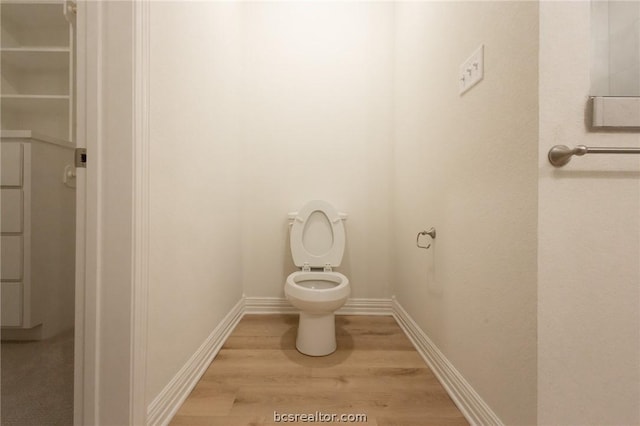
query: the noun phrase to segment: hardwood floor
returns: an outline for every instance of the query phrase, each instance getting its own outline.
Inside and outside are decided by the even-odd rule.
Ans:
[[[382,316],[336,316],[337,351],[326,357],[311,357],[300,354],[295,348],[298,315],[246,315],[240,322],[190,395],[171,422],[175,426],[201,426],[279,425],[274,414],[316,413],[333,414],[366,414],[366,420],[347,424],[390,426],[467,425],[468,423],[392,317]],[[312,424],[332,425],[345,423],[317,422]]]

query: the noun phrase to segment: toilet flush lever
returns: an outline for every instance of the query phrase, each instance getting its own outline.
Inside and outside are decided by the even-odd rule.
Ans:
[[[431,227],[428,231],[424,230],[418,233],[416,239],[416,243],[417,247],[425,249],[429,249],[431,247],[431,243],[430,243],[426,246],[420,245],[420,237],[423,236],[428,235],[433,239],[437,238],[436,237],[436,232],[435,228]]]

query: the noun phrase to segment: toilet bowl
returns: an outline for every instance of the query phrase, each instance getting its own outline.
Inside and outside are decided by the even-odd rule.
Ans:
[[[296,343],[296,347],[301,353],[312,356],[322,356],[332,354],[337,348],[335,334],[335,311],[343,306],[350,294],[350,286],[348,277],[331,269],[340,265],[343,256],[345,239],[343,221],[346,216],[337,213],[331,205],[324,201],[317,200],[308,203],[298,212],[289,215],[292,222],[290,240],[293,261],[301,270],[290,274],[287,278],[284,289],[285,295],[292,305],[300,310],[300,315]]]

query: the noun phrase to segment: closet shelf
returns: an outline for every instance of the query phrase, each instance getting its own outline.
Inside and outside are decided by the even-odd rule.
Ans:
[[[43,2],[17,1],[9,2],[2,0],[1,5],[2,9],[1,24],[3,29],[2,38],[2,48],[14,48],[48,46],[70,47],[71,43],[67,23],[63,16],[64,8],[64,1]]]
[[[47,95],[25,94],[1,94],[0,99],[11,99],[30,100],[28,99],[37,100],[69,100],[71,96],[67,95]]]
[[[37,127],[34,128],[31,124],[35,124],[35,121],[46,121],[60,124],[66,122],[71,99],[69,96],[47,95],[1,95],[0,97],[3,119],[3,130],[22,128],[32,128],[42,133],[48,133]],[[67,134],[59,134],[59,137],[66,138]],[[29,127],[23,124],[29,122]],[[31,118],[24,122],[27,117]]]
[[[9,48],[10,49],[2,48],[0,52],[2,55],[2,66],[4,70],[8,67],[27,72],[42,72],[42,70],[65,72],[68,74],[70,51],[68,48],[63,49],[55,48],[21,48],[17,49]]]
[[[32,140],[51,144],[70,149],[74,149],[75,145],[69,141],[29,130],[0,130],[0,137],[4,143],[19,140],[25,142]]]
[[[0,53],[10,52],[31,53],[70,53],[71,49],[67,46],[30,46],[26,47],[0,47]]]

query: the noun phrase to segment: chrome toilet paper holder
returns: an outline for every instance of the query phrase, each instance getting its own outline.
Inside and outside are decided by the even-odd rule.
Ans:
[[[434,227],[433,227],[428,230],[424,230],[418,233],[416,239],[416,246],[419,248],[425,249],[429,249],[431,247],[431,243],[430,242],[427,246],[421,245],[420,244],[420,237],[423,236],[428,235],[433,239],[437,238],[436,237],[436,231]]]

